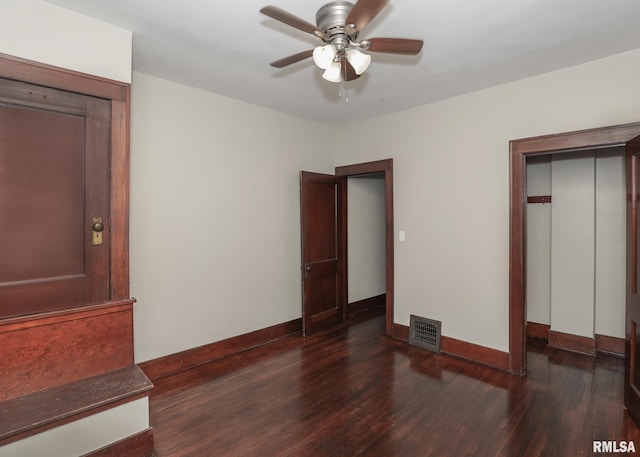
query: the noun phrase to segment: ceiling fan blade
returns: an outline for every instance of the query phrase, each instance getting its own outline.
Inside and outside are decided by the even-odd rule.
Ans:
[[[305,32],[310,33],[320,38],[324,37],[324,32],[314,25],[290,13],[275,6],[270,5],[262,8],[260,12],[283,23]]]
[[[343,78],[347,81],[351,81],[356,79],[360,77],[362,75],[358,75],[355,71],[353,67],[346,59],[342,59],[341,62],[341,74]]]
[[[284,67],[311,57],[313,54],[313,50],[308,50],[297,53],[270,63],[270,65],[276,68],[282,68]]]
[[[395,54],[416,55],[421,51],[423,44],[423,40],[396,38],[372,38],[367,40],[363,40],[361,43],[364,48],[372,52],[391,53]]]
[[[345,21],[346,27],[349,34],[353,32],[361,30],[372,21],[389,2],[389,0],[358,0],[351,10]]]

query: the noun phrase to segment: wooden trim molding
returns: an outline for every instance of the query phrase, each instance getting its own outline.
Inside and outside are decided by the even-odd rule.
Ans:
[[[549,346],[565,350],[591,355],[595,355],[595,339],[587,337],[550,330],[549,333]]]
[[[131,84],[50,65],[6,54],[0,53],[0,76],[4,78],[27,82],[52,87],[59,89],[112,100],[127,101],[128,97],[127,89]]]
[[[637,154],[627,154],[625,159],[626,169],[626,180],[631,183],[631,189],[627,189],[628,194],[628,211],[631,211],[630,220],[627,224],[627,238],[631,240],[631,259],[627,259],[627,263],[630,264],[630,270],[631,294],[637,294],[637,285],[638,279],[637,270],[638,264],[637,260],[638,254],[638,209],[637,166]]]
[[[510,141],[511,149],[512,153],[522,155],[550,153],[557,153],[573,151],[581,149],[591,149],[617,146],[621,146],[634,137],[638,136],[640,129],[640,122],[589,129],[520,139]]]
[[[130,178],[130,87],[125,87],[124,100],[113,100],[111,121],[112,127],[111,142],[110,205],[110,217],[111,221],[110,232],[111,239],[110,244],[110,296],[112,301],[127,299],[130,297],[129,233]]]
[[[610,354],[622,357],[625,357],[625,345],[626,343],[624,338],[615,337],[596,334],[595,340],[595,344],[596,352]]]
[[[470,361],[481,364],[504,371],[507,371],[509,367],[509,353],[468,342],[444,336],[441,336],[441,352]]]
[[[390,336],[395,339],[406,342],[408,342],[410,335],[410,327],[403,325],[394,323],[392,327],[392,331]]]
[[[190,369],[203,364],[265,344],[288,335],[301,332],[303,322],[299,318],[294,320],[216,342],[140,363],[139,366],[152,381]]]
[[[550,325],[531,322],[527,322],[526,327],[526,336],[529,338],[533,338],[548,341],[549,337]]]
[[[551,135],[513,140],[509,143],[510,169],[510,231],[509,250],[510,254],[509,267],[509,372],[521,375],[526,374],[526,298],[525,294],[526,230],[526,209],[525,168],[527,156],[549,153],[560,153],[573,150],[590,149],[623,145],[632,138],[640,135],[640,123],[627,124]]]
[[[72,321],[94,317],[107,314],[132,311],[134,299],[117,302],[113,302],[87,306],[76,308],[53,311],[24,316],[0,319],[0,334],[7,332],[16,331],[38,326],[53,325],[68,321]]]
[[[595,352],[608,354],[625,357],[625,339],[616,337],[595,334]],[[531,322],[527,322],[526,331],[527,338],[533,338],[546,341],[549,341],[549,335],[551,331],[550,325]],[[576,352],[591,354],[592,339],[583,337],[577,337],[580,339],[578,343],[580,350]],[[554,331],[554,344],[549,345],[562,349],[568,349],[564,347],[567,334]],[[568,350],[574,350],[569,347]]]
[[[383,294],[376,296],[354,302],[348,304],[347,311],[349,315],[375,308],[384,308],[386,303],[386,294]]]
[[[154,440],[152,427],[147,429],[97,450],[82,456],[83,457],[154,457]]]
[[[2,388],[0,392],[0,401],[5,401],[35,392],[133,365],[133,301],[127,301],[13,318],[0,321],[0,345],[3,349],[3,356],[0,360],[0,373],[2,373]]]
[[[441,336],[441,341],[440,348],[442,353],[476,363],[484,365],[504,371],[508,371],[509,367],[509,354],[505,352],[468,342],[445,336]],[[409,327],[401,324],[394,324],[392,336],[396,339],[408,342],[410,331]]]
[[[526,169],[525,168],[526,162],[524,154],[516,153],[512,141],[510,157],[510,206],[509,275],[510,279],[509,296],[510,307],[509,312],[509,370],[513,373],[522,375],[526,374],[526,337],[525,324],[526,314],[525,305],[526,301],[525,290],[525,234],[526,226],[524,197],[526,193],[525,184]]]

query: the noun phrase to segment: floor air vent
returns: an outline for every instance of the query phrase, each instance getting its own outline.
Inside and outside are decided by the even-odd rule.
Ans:
[[[409,344],[417,346],[439,353],[440,349],[441,322],[413,315],[410,315],[410,327]]]

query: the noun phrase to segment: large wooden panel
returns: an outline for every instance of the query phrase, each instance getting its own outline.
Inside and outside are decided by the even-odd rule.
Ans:
[[[342,244],[339,239],[341,235],[344,180],[335,176],[301,171],[300,176],[302,267],[302,304],[303,334],[306,336],[340,322],[345,317],[344,276],[340,274],[344,264]]]
[[[305,244],[307,261],[312,262],[337,258],[337,224],[336,203],[337,185],[333,181],[326,182],[310,181],[308,187],[310,202],[312,203],[308,209],[310,211],[313,224],[308,227],[309,231],[308,243]]]
[[[108,101],[36,85],[0,78],[0,180],[0,280],[0,318],[106,302],[109,298],[109,164],[111,108]],[[101,244],[92,243],[94,217],[102,218]]]
[[[129,366],[133,364],[132,301],[121,303],[90,307],[57,313],[47,313],[25,318],[0,321],[0,346],[4,355],[0,358],[0,401],[4,401],[59,385],[97,375]]]
[[[84,117],[14,106],[0,106],[0,213],[0,280],[4,283],[61,278],[67,276],[84,274],[84,214],[82,210],[84,203]],[[23,125],[29,125],[29,131],[24,130]],[[13,230],[17,225],[22,229]]]

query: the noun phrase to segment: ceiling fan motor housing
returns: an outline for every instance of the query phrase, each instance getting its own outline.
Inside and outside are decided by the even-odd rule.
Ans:
[[[352,35],[347,35],[345,28],[347,18],[354,5],[346,1],[334,1],[323,6],[317,11],[316,18],[316,24],[318,28],[325,32],[324,41],[336,45],[339,49],[349,47],[349,41],[356,42],[359,31],[355,31]]]

